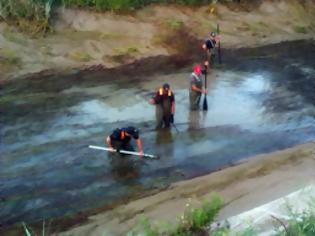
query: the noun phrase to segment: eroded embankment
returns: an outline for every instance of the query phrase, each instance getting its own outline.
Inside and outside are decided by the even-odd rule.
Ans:
[[[286,40],[293,40],[314,38],[315,26],[315,5],[313,0],[304,1],[296,0],[282,1],[261,1],[253,6],[248,3],[237,5],[216,5],[215,10],[211,11],[212,5],[198,8],[191,8],[180,6],[149,6],[130,15],[116,15],[112,13],[96,13],[79,10],[65,9],[59,10],[54,25],[55,32],[42,38],[35,38],[20,33],[14,28],[8,26],[4,22],[0,23],[0,75],[2,79],[17,77],[30,73],[36,73],[44,70],[63,71],[73,68],[89,67],[95,65],[101,65],[105,67],[113,67],[132,62],[141,58],[163,55],[172,55],[188,48],[193,49],[196,54],[201,44],[189,40],[190,36],[202,40],[211,30],[215,31],[217,23],[221,25],[222,47],[226,48],[235,47],[252,47],[280,42]],[[177,33],[185,30],[185,35]]]

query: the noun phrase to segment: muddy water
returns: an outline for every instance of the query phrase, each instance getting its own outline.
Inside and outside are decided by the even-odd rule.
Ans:
[[[315,42],[293,42],[256,49],[243,49],[232,51],[225,51],[224,64],[211,72],[208,77],[208,102],[209,110],[192,112],[188,111],[188,79],[191,65],[174,70],[177,66],[158,63],[160,67],[153,69],[153,65],[146,71],[141,67],[134,67],[133,74],[110,70],[92,73],[72,73],[68,75],[32,78],[23,82],[6,84],[1,92],[1,139],[0,180],[1,196],[0,221],[4,226],[22,221],[31,222],[100,207],[109,206],[119,200],[145,193],[147,190],[160,189],[175,181],[194,177],[232,165],[255,154],[268,152],[301,143],[315,140]],[[145,152],[161,155],[160,161],[139,160],[135,157],[120,159],[109,157],[105,152],[89,149],[88,145],[104,145],[104,137],[114,128],[131,124],[140,128]],[[176,110],[175,121],[177,129],[154,131],[154,107],[147,102],[153,91],[166,81],[170,83],[176,95]]]

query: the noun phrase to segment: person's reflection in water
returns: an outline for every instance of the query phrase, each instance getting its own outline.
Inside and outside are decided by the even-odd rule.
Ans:
[[[157,130],[156,135],[156,144],[161,145],[168,144],[173,142],[173,139],[172,134],[170,129],[159,129],[161,130]]]
[[[163,154],[161,155],[165,156],[172,157],[173,155],[174,150],[173,139],[172,133],[170,129],[161,129],[156,132],[156,145],[164,147],[163,148]]]
[[[132,156],[128,155],[123,155],[116,153],[109,153],[110,166],[111,170],[112,177],[117,181],[123,181],[134,180],[138,178],[140,174],[141,169],[141,165],[138,164],[139,160],[134,160],[136,159]]]
[[[201,115],[199,111],[191,111],[190,110],[188,119],[189,121],[189,130],[191,130],[200,129],[202,125],[201,123],[202,123],[201,119]]]

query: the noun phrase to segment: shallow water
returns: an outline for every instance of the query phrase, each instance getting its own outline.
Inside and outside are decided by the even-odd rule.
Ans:
[[[286,44],[276,45],[276,56],[260,59],[247,59],[248,54],[239,52],[239,60],[230,61],[228,57],[225,65],[214,70],[208,75],[208,111],[189,112],[188,107],[188,80],[190,69],[184,68],[177,72],[164,74],[158,72],[151,74],[131,77],[120,75],[114,78],[107,73],[85,75],[83,80],[69,80],[58,78],[42,79],[29,82],[28,86],[15,87],[11,85],[5,89],[1,98],[2,110],[0,176],[1,200],[0,217],[2,224],[7,225],[22,221],[30,222],[73,213],[102,206],[108,206],[121,199],[137,195],[151,189],[164,187],[177,180],[190,178],[223,168],[256,154],[268,152],[315,140],[315,48],[314,43],[305,42],[301,44],[305,50]],[[104,145],[104,138],[114,128],[131,124],[140,128],[145,152],[161,155],[160,161],[139,160],[135,157],[120,159],[112,158],[102,151],[89,149],[88,145]],[[152,130],[154,126],[154,107],[147,102],[153,91],[166,81],[170,83],[176,98],[176,110],[175,121],[178,132],[174,129],[156,132]],[[287,55],[288,46],[291,50],[292,58]],[[255,49],[255,55],[259,58],[259,50]],[[261,53],[267,53],[262,48]]]

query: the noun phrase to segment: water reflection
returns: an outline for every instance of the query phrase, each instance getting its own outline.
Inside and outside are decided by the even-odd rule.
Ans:
[[[172,129],[174,133],[175,131],[173,126],[171,129],[161,129],[157,131],[156,130],[155,143],[157,147],[159,147],[160,150],[159,155],[163,155],[163,159],[158,162],[166,163],[169,162],[170,158],[172,158],[174,154],[174,144],[175,140],[173,136]]]
[[[164,129],[160,129],[156,131],[156,143],[157,145],[161,145],[166,144],[173,143],[173,138],[172,133],[170,128],[166,128]],[[174,128],[173,126],[172,128]]]
[[[195,111],[190,111],[188,114],[189,129],[199,129],[203,126],[202,122],[203,123],[201,119],[201,115],[202,111],[198,111],[199,110]]]
[[[138,178],[140,174],[141,169],[141,165],[138,164],[138,160],[135,158],[139,158],[133,156],[127,155],[123,155],[115,153],[109,153],[110,167],[110,171],[112,176],[116,181],[123,182],[129,180],[134,180]]]

